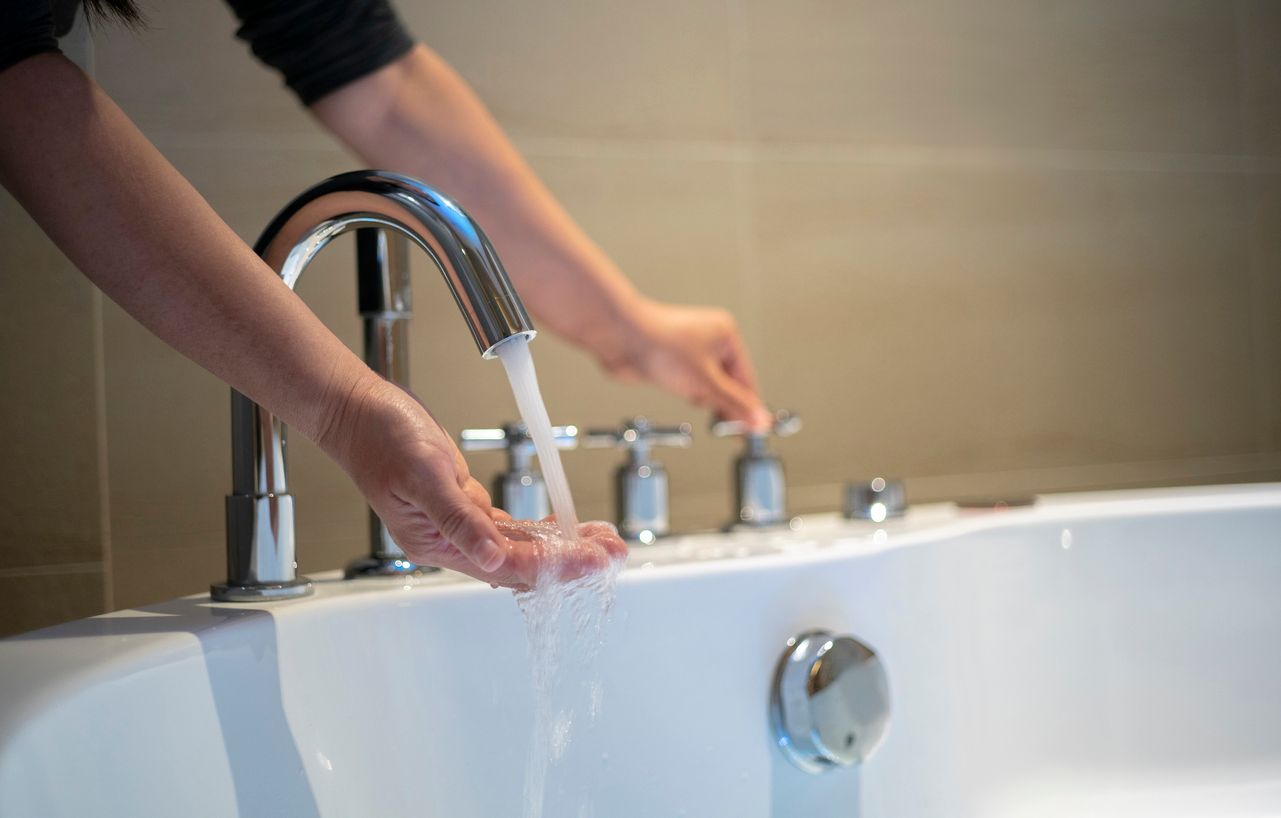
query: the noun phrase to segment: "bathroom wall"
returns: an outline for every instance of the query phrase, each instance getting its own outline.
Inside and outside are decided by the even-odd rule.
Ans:
[[[726,304],[740,317],[769,401],[806,417],[805,432],[783,443],[796,511],[836,508],[843,480],[880,474],[905,476],[913,500],[1007,496],[1084,488],[1281,479],[1281,7],[1264,1],[903,2],[553,0],[549,2],[400,0],[402,16],[473,84],[564,204],[648,293],[675,301]],[[37,303],[3,324],[3,451],[15,453],[1,485],[0,631],[202,590],[223,572],[222,498],[229,484],[226,387],[158,342],[84,284],[6,201],[4,303]],[[149,4],[149,31],[96,33],[96,77],[247,241],[291,195],[320,178],[355,166],[232,37],[236,23],[218,1]],[[646,388],[606,382],[585,355],[542,335],[534,347],[553,421],[593,427],[641,413],[661,422],[692,421],[700,435],[693,449],[661,453],[672,474],[676,526],[708,529],[727,519],[732,443],[708,437],[706,415]],[[451,431],[515,417],[499,366],[479,359],[433,269],[418,261],[412,374],[419,392]],[[300,518],[299,559],[304,572],[337,567],[366,548],[362,500],[340,472],[299,439],[291,460]],[[349,245],[327,251],[299,291],[349,344],[359,338]],[[585,516],[608,516],[613,451],[571,452],[566,465]],[[59,336],[58,365],[29,355],[35,338]],[[491,454],[471,461],[486,479],[501,462]],[[75,603],[48,603],[48,587]]]
[[[0,636],[89,615],[113,608],[105,482],[105,430],[102,423],[101,295],[58,251],[10,195],[0,187],[0,398],[0,628]],[[83,67],[92,68],[92,47],[86,28],[78,25],[62,43],[63,50]]]

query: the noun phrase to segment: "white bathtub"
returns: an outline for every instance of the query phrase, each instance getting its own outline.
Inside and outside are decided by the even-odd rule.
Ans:
[[[570,756],[552,772],[553,797],[567,805],[547,818],[687,818],[1003,816],[1281,816],[1281,485],[1048,497],[1030,509],[974,513],[933,505],[881,525],[812,517],[796,532],[693,536],[633,552],[601,658],[605,699],[595,727],[577,734]],[[521,814],[521,781],[531,720],[524,629],[509,594],[443,576],[408,589],[376,583],[321,582],[316,598],[261,606],[215,606],[197,598],[91,619],[0,641],[0,817],[70,816],[270,816],[274,818],[514,818]],[[873,757],[861,766],[814,777],[790,766],[773,744],[767,714],[771,673],[788,637],[816,626],[854,635],[878,651],[889,675],[893,710],[888,736]]]

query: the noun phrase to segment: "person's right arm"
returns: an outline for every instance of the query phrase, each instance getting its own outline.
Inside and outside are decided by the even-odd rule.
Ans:
[[[526,543],[510,543],[498,530],[488,495],[469,473],[452,440],[414,399],[375,374],[323,325],[290,289],[246,246],[89,77],[62,55],[44,52],[0,71],[0,180],[74,264],[119,305],[168,344],[269,409],[341,463],[411,557],[511,586],[530,579],[534,556]]]

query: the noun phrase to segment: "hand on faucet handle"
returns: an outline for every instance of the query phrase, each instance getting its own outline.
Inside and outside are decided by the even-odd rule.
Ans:
[[[668,304],[637,297],[629,310],[622,327],[604,350],[598,350],[603,366],[618,377],[645,379],[698,405],[707,407],[724,418],[743,422],[753,429],[767,429],[772,420],[759,395],[754,367],[733,316],[723,309]]]

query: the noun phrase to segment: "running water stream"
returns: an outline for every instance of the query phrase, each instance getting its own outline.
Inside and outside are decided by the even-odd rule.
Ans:
[[[505,369],[520,413],[534,443],[555,516],[563,533],[569,532],[566,536],[571,539],[577,535],[578,521],[567,479],[553,437],[549,417],[541,395],[527,336],[516,336],[498,345],[495,350]]]
[[[534,443],[557,522],[522,524],[542,551],[538,576],[530,589],[516,593],[516,601],[526,623],[532,678],[534,709],[533,728],[527,757],[522,818],[542,818],[549,768],[563,757],[585,705],[589,722],[596,718],[603,693],[595,666],[607,618],[615,596],[615,579],[622,566],[622,559],[610,559],[603,570],[591,571],[580,577],[565,578],[570,562],[581,558],[580,548],[597,548],[579,528],[576,512],[539,388],[527,337],[515,337],[499,345],[496,351],[506,370],[520,413]],[[590,811],[590,803],[579,803],[580,814]]]

